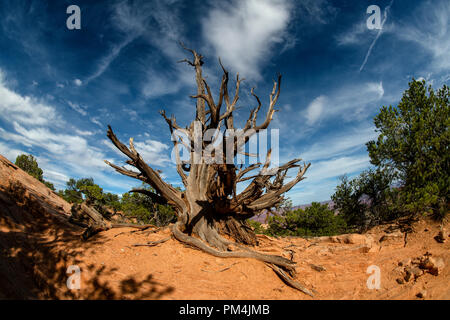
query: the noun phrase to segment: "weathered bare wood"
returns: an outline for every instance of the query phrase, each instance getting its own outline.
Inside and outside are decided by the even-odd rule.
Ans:
[[[238,168],[227,157],[227,136],[218,134],[224,129],[235,129],[233,114],[237,110],[242,80],[237,73],[235,84],[234,93],[228,92],[229,74],[219,58],[219,63],[223,72],[217,100],[203,74],[203,56],[181,43],[182,47],[192,55],[192,59],[181,60],[194,68],[197,91],[190,97],[196,100],[194,121],[188,126],[184,128],[178,125],[174,116],[167,117],[164,111],[160,112],[167,123],[173,139],[177,171],[186,190],[181,191],[164,182],[158,172],[145,163],[131,138],[128,147],[120,141],[109,126],[107,136],[112,142],[128,159],[126,163],[137,170],[132,170],[105,162],[121,174],[146,182],[155,189],[155,193],[144,190],[131,190],[148,195],[156,202],[172,205],[179,219],[171,231],[179,241],[219,257],[252,257],[277,267],[273,270],[282,277],[286,274],[279,267],[293,272],[293,262],[283,258],[265,255],[254,251],[231,252],[227,251],[231,243],[257,245],[257,238],[252,230],[246,227],[245,220],[266,210],[271,211],[282,203],[284,194],[301,181],[310,165],[306,164],[300,165],[300,159],[295,159],[275,168],[270,168],[271,154],[269,149],[264,165],[260,163]],[[262,121],[258,126],[258,115],[264,105],[252,87],[251,93],[258,105],[251,111],[243,130],[237,130],[232,145],[232,160],[239,154],[252,155],[245,152],[244,147],[252,136],[269,127],[275,113],[281,90],[281,75],[278,75],[270,92],[267,111]],[[190,159],[186,161],[180,159],[180,144],[190,153]],[[289,169],[298,168],[298,174],[290,181],[285,183]],[[204,141],[203,136],[208,129],[214,129],[217,134],[208,141]],[[237,194],[237,183],[251,181],[241,193]],[[224,233],[228,235],[236,242],[231,242],[223,238]],[[208,157],[203,157],[204,151],[210,151]],[[252,176],[244,176],[255,169]],[[210,161],[218,158],[219,162]]]
[[[294,280],[290,277],[280,268],[277,265],[269,263],[266,263],[267,266],[274,270],[277,275],[287,284],[292,287],[314,298],[314,294],[309,290],[298,282]]]
[[[166,242],[172,238],[170,237],[169,237],[155,241],[148,241],[147,243],[143,244],[134,244],[131,246],[136,247],[144,246],[151,247],[156,246],[162,243]]]
[[[143,189],[138,188],[130,190],[130,192],[135,193],[140,193],[145,195],[151,198],[153,202],[161,204],[167,204],[167,199],[157,194],[146,189]]]
[[[269,255],[250,250],[246,251],[242,251],[236,252],[231,251],[225,252],[213,249],[207,245],[201,240],[185,234],[179,230],[178,224],[174,224],[172,227],[172,231],[176,239],[189,245],[196,247],[205,252],[214,256],[224,258],[251,258],[265,262],[271,263],[276,265],[281,266],[289,270],[294,270],[295,263],[287,259],[280,256]]]

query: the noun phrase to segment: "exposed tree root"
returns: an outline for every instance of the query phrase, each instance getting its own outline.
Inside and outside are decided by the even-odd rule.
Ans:
[[[196,116],[190,125],[183,128],[177,124],[175,116],[167,117],[164,110],[160,112],[167,123],[173,139],[177,170],[185,189],[179,190],[163,180],[159,171],[151,168],[137,151],[132,137],[128,147],[118,139],[110,126],[108,126],[107,136],[118,150],[128,157],[125,163],[137,169],[132,170],[104,161],[121,174],[143,181],[152,187],[152,192],[141,190],[134,191],[147,194],[155,202],[167,203],[172,206],[177,216],[177,223],[171,228],[175,238],[181,242],[217,257],[226,258],[253,258],[272,265],[277,273],[291,286],[303,292],[310,293],[286,275],[294,276],[296,263],[284,257],[264,254],[241,247],[239,243],[247,245],[258,245],[258,238],[247,224],[245,220],[266,210],[271,211],[283,203],[284,199],[283,195],[304,179],[310,164],[302,163],[300,158],[292,160],[281,166],[271,167],[271,149],[267,150],[266,161],[248,166],[238,166],[228,160],[237,158],[239,154],[254,156],[246,153],[246,146],[256,134],[268,128],[277,109],[277,104],[281,89],[281,74],[274,80],[267,107],[262,108],[262,102],[252,88],[250,92],[258,104],[252,110],[243,128],[236,130],[233,114],[237,107],[242,79],[236,74],[234,97],[229,96],[229,73],[219,60],[223,72],[218,101],[214,100],[212,92],[202,72],[203,56],[183,45],[181,46],[193,55],[192,61],[187,59],[183,60],[195,69],[195,77],[197,85],[197,93],[190,98],[196,99]],[[181,160],[181,152],[180,145],[185,147],[190,155],[188,160]],[[246,181],[250,181],[242,192],[236,193],[238,184]],[[298,170],[296,176],[287,182],[288,172],[292,169]],[[234,135],[224,135],[220,132],[223,128],[236,131]],[[268,109],[261,122],[258,118],[258,112]],[[216,133],[208,140],[203,138],[211,133],[211,129]],[[224,239],[223,235],[229,235],[235,242]],[[196,141],[201,141],[198,149]]]
[[[155,226],[150,224],[143,225],[122,223],[120,224],[113,224],[94,208],[89,206],[85,203],[72,205],[71,212],[72,214],[69,219],[69,222],[84,228],[86,228],[82,236],[83,240],[87,240],[91,237],[100,232],[109,230],[113,228],[134,228],[140,231],[146,230],[150,228],[160,229]]]
[[[234,263],[229,266],[224,268],[217,271],[214,271],[201,269],[201,271],[205,272],[216,273],[220,273],[228,270],[232,268],[231,267],[239,263],[237,262]]]
[[[101,232],[111,230],[109,229],[116,228],[135,228],[139,230],[130,231],[132,232],[143,231],[147,229],[152,227],[157,228],[156,226],[150,225],[145,225],[123,224],[115,224],[109,225],[104,223],[100,224],[93,223],[95,224],[88,226],[82,235],[83,240],[87,240],[91,237]],[[155,232],[159,231],[159,228],[155,231]],[[123,234],[126,232],[124,232],[118,234]]]
[[[253,258],[261,261],[275,264],[283,267],[289,270],[293,271],[295,263],[287,259],[280,256],[277,256],[262,254],[258,252],[247,250],[249,251],[237,252],[224,252],[216,250],[212,248],[207,245],[201,240],[188,235],[180,231],[178,227],[178,222],[172,226],[172,231],[176,239],[182,242],[189,244],[198,248],[212,255],[217,257],[228,258]]]
[[[170,237],[155,241],[150,241],[145,244],[134,244],[131,246],[136,247],[143,246],[152,247],[162,243],[166,242],[172,238]]]
[[[166,227],[162,227],[155,229],[145,231],[143,230],[134,231],[137,232],[141,232],[143,234],[147,235],[159,232],[160,231],[164,230],[170,227],[168,226],[164,226]]]
[[[112,223],[111,228],[133,228],[140,229],[140,231],[147,230],[145,229],[152,228],[158,228],[154,225],[149,224],[145,225],[129,224],[113,224]]]
[[[168,227],[160,228],[156,228],[155,226],[155,229],[150,230],[146,230],[147,228],[142,229],[134,230],[123,232],[121,232],[115,235],[114,237],[116,237],[120,235],[127,234],[131,234],[139,232],[142,232],[142,234],[149,234],[156,233]]]
[[[171,229],[175,238],[176,239],[190,246],[195,247],[200,250],[217,257],[226,258],[252,258],[263,262],[274,270],[277,274],[286,284],[308,295],[313,296],[313,293],[300,284],[289,277],[281,267],[288,271],[291,275],[295,273],[295,265],[296,263],[280,256],[268,255],[253,251],[240,245],[236,245],[246,251],[232,252],[225,252],[219,251],[208,246],[201,240],[188,235],[182,232],[178,227],[179,223],[175,223]]]
[[[320,272],[326,271],[326,268],[320,265],[316,265],[311,263],[308,265],[314,270]]]
[[[288,285],[312,297],[314,297],[313,293],[305,287],[298,282],[293,280],[290,276],[289,276],[280,268],[276,265],[270,263],[266,263],[267,266],[273,269],[278,276]]]

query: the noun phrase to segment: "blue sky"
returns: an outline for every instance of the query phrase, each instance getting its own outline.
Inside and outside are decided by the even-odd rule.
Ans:
[[[174,165],[170,160],[172,146],[167,125],[158,113],[161,108],[176,115],[178,124],[187,125],[194,115],[194,102],[188,97],[195,92],[194,72],[188,65],[176,62],[188,57],[178,44],[180,40],[205,56],[205,73],[213,89],[218,87],[221,74],[216,60],[219,56],[230,71],[246,78],[242,88],[237,119],[243,120],[255,105],[249,94],[251,87],[266,102],[277,71],[283,74],[283,83],[277,111],[271,126],[280,130],[280,162],[299,157],[312,164],[304,180],[288,193],[295,205],[329,199],[342,174],[353,176],[370,166],[365,143],[377,137],[372,120],[382,105],[397,104],[412,77],[424,79],[435,88],[450,83],[450,4],[449,0],[435,1],[378,0],[364,1],[288,0],[210,1],[86,1],[77,0],[43,1],[1,0],[0,5],[0,153],[13,161],[19,153],[30,153],[36,156],[47,180],[62,188],[69,177],[92,177],[108,192],[123,193],[140,183],[116,173],[104,163],[104,158],[119,165],[124,159],[106,138],[106,128],[109,123],[121,139],[135,138],[135,145],[148,163],[162,171],[166,180],[175,185],[180,184]],[[381,32],[366,27],[368,5],[378,5],[386,19]],[[74,3],[81,8],[81,30],[68,30],[66,8]]]

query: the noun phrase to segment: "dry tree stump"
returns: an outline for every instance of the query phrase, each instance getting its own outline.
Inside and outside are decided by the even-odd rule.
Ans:
[[[174,116],[167,117],[164,111],[159,112],[167,123],[173,140],[176,159],[176,168],[185,189],[180,190],[163,181],[159,171],[152,168],[146,163],[136,149],[132,137],[127,147],[118,138],[108,125],[107,136],[118,150],[128,158],[126,162],[133,170],[104,161],[121,174],[140,180],[150,185],[156,192],[144,191],[154,202],[172,205],[176,213],[178,222],[171,228],[176,239],[188,245],[219,257],[251,257],[265,262],[289,285],[308,294],[313,294],[293,280],[295,263],[280,256],[271,256],[252,251],[242,245],[258,245],[257,237],[248,225],[246,220],[266,210],[270,212],[284,201],[283,195],[303,179],[310,164],[301,164],[301,159],[294,159],[283,165],[271,169],[271,149],[267,153],[265,163],[256,163],[245,167],[237,165],[235,160],[238,154],[247,154],[243,151],[251,137],[268,128],[273,118],[281,89],[281,75],[278,76],[269,95],[267,110],[261,123],[257,124],[258,113],[263,109],[262,102],[252,88],[251,95],[255,98],[256,106],[251,111],[243,128],[236,128],[234,120],[242,79],[236,74],[234,96],[229,93],[229,73],[218,59],[223,72],[218,97],[215,99],[203,74],[203,56],[181,44],[183,48],[192,54],[192,60],[182,60],[194,69],[197,91],[191,97],[195,102],[195,119],[185,128],[178,125]],[[189,161],[181,161],[180,148],[187,150],[189,154]],[[296,169],[297,173],[292,180],[285,182],[289,169]],[[230,243],[241,245],[241,251],[229,251]],[[237,185],[244,182],[248,185],[241,193],[237,194]],[[222,129],[233,133],[232,137],[220,133]],[[210,139],[203,138],[210,134]],[[231,243],[226,237],[232,238]]]

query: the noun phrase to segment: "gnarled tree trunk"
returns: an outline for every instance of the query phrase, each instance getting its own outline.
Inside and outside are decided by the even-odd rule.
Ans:
[[[177,171],[186,190],[181,191],[164,182],[158,172],[146,164],[135,148],[131,138],[128,147],[119,141],[109,126],[107,135],[117,148],[129,158],[126,163],[136,168],[138,172],[106,162],[120,173],[146,182],[156,190],[156,194],[149,194],[153,200],[168,203],[175,209],[178,219],[173,228],[174,235],[178,240],[189,243],[215,255],[225,257],[250,256],[271,264],[278,275],[284,274],[277,265],[292,273],[294,262],[283,258],[264,255],[244,248],[242,252],[231,252],[230,245],[242,244],[257,245],[257,238],[247,223],[247,219],[265,210],[271,211],[283,201],[283,194],[302,180],[309,165],[299,165],[300,159],[296,159],[276,168],[269,168],[271,151],[268,152],[265,163],[257,163],[244,168],[238,167],[233,159],[241,152],[252,136],[267,128],[271,122],[280,93],[281,76],[275,81],[269,97],[268,110],[262,123],[257,126],[256,119],[263,104],[252,88],[251,93],[255,98],[257,105],[251,112],[243,129],[235,130],[233,115],[239,96],[241,80],[237,74],[234,98],[230,99],[228,88],[229,74],[220,61],[223,72],[218,101],[214,100],[211,90],[202,74],[203,57],[193,50],[184,48],[193,54],[193,60],[182,60],[194,68],[197,86],[197,93],[190,97],[196,100],[196,119],[186,128],[179,127],[174,116],[167,118],[164,110],[160,112],[169,126],[177,159]],[[284,184],[287,171],[292,168],[299,168],[295,178]],[[189,161],[181,161],[180,156],[180,146],[188,150],[190,155]],[[240,194],[236,194],[236,185],[247,180],[248,185]],[[233,139],[220,133],[224,130],[234,130]],[[215,132],[210,139],[202,139],[210,131]],[[247,174],[260,170],[251,177]]]

